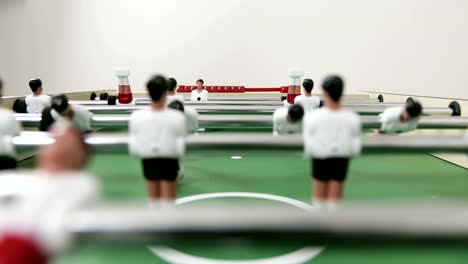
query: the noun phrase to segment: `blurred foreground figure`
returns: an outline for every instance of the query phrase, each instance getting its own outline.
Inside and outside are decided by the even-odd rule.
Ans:
[[[163,206],[172,206],[176,198],[177,184],[177,180],[181,168],[179,161],[185,154],[185,146],[186,120],[184,115],[178,110],[171,109],[167,107],[167,99],[168,81],[163,75],[155,75],[147,83],[147,89],[152,100],[151,108],[133,112],[130,117],[129,124],[129,151],[132,155],[141,159],[150,207]],[[183,106],[179,101],[179,106],[174,108],[183,108]]]
[[[81,137],[80,133],[68,127],[53,128],[53,143],[45,146],[39,152],[37,169],[33,171],[22,171],[6,173],[0,176],[0,264],[38,264],[47,263],[55,255],[63,252],[70,246],[72,238],[65,228],[66,216],[72,211],[94,200],[98,193],[98,184],[94,177],[79,171],[85,164],[89,154],[88,149]]]
[[[349,163],[350,159],[360,153],[361,149],[361,141],[360,137],[361,129],[360,117],[356,113],[346,110],[342,110],[340,102],[344,88],[344,82],[339,76],[333,75],[328,77],[323,81],[322,88],[324,92],[324,107],[311,113],[304,118],[304,126],[303,130],[305,156],[312,159],[312,176],[313,202],[319,209],[325,205],[331,209],[335,208],[342,199],[344,184],[347,176]]]
[[[12,111],[0,107],[0,171],[3,170],[16,169],[16,153],[15,148],[12,142],[12,138],[17,135],[21,132],[21,126],[19,122],[14,118]],[[3,84],[0,78],[0,106],[2,102],[3,90]]]

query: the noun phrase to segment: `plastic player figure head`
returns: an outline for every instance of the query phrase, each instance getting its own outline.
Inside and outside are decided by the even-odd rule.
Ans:
[[[344,87],[344,82],[340,76],[335,75],[331,75],[331,76],[326,77],[322,84],[322,88],[324,92],[324,106],[331,109],[336,110],[340,109],[340,101],[343,93]]]
[[[415,118],[419,118],[422,113],[422,105],[418,102],[410,102],[412,103],[407,103],[405,107],[400,114],[400,121],[403,123],[405,123]]]
[[[84,142],[81,134],[77,131],[70,127],[55,127],[52,131],[54,143],[42,147],[39,152],[38,159],[38,169],[51,173],[57,173],[71,171],[77,171],[83,168],[87,161],[89,154],[89,148]]]
[[[42,82],[41,80],[37,78],[34,78],[29,81],[29,86],[31,90],[33,93],[33,95],[38,96],[42,94],[43,90],[42,86]]]
[[[164,109],[166,105],[168,86],[168,82],[166,78],[164,76],[160,75],[154,75],[147,83],[147,89],[152,100],[152,106],[154,110],[160,110]]]
[[[175,95],[177,86],[177,82],[175,78],[169,78],[168,81],[168,95]]]
[[[304,111],[303,107],[297,104],[296,104],[289,106],[288,112],[287,121],[292,124],[296,123],[301,121],[304,115]]]
[[[177,100],[174,101],[168,104],[168,108],[173,109],[179,111],[183,113],[185,112],[185,108],[183,103]]]
[[[303,87],[305,92],[305,96],[312,96],[312,91],[314,87],[314,83],[312,79],[304,79],[303,83]]]
[[[204,81],[202,79],[198,79],[196,83],[197,87],[197,89],[200,93],[204,88]]]

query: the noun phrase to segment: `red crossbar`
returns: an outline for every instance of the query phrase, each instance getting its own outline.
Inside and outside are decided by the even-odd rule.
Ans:
[[[276,87],[257,87],[245,88],[245,90],[243,86],[206,86],[207,90],[214,93],[239,93],[250,92],[254,93],[259,92],[270,92],[287,93],[288,91],[288,86]],[[179,92],[184,93],[188,93],[197,88],[194,86],[188,86],[180,85],[177,90]]]
[[[281,92],[281,87],[273,87],[271,88],[245,88],[245,92]]]

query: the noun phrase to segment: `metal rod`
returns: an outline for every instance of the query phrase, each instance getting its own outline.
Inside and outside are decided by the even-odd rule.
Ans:
[[[281,107],[285,104],[279,100],[272,101],[260,100],[257,101],[253,100],[228,100],[224,101],[218,100],[211,100],[204,102],[198,102],[186,101],[184,104],[188,106],[192,106],[219,105],[245,105],[268,106],[276,106]],[[375,106],[384,107],[388,107],[403,106],[405,103],[380,103],[377,101],[366,100],[368,101],[344,101],[343,104],[344,106],[363,107]],[[71,104],[74,104],[90,106],[99,106],[108,105],[107,101],[76,100],[70,101]],[[151,101],[149,100],[138,100],[134,102],[137,105],[149,105]]]
[[[272,117],[269,115],[200,115],[198,120],[200,126],[221,126],[226,125],[230,126],[234,125],[239,126],[243,125],[254,126],[272,126]],[[420,119],[418,128],[423,129],[466,129],[468,126],[468,117],[451,117],[429,116],[425,116]],[[123,114],[95,114],[92,118],[92,126],[96,128],[108,127],[128,128],[129,115]],[[38,127],[41,118],[41,114],[15,114],[16,120],[22,122],[24,127]],[[367,129],[371,128],[375,129],[380,127],[379,117],[375,116],[361,116],[362,127]]]
[[[387,135],[362,135],[363,153],[416,153],[437,152],[468,153],[468,137],[413,136]],[[227,148],[252,149],[290,149],[301,150],[303,146],[302,136],[298,135],[273,136],[270,134],[236,134],[217,134],[191,135],[186,138],[186,145],[188,149],[223,149]],[[128,153],[128,134],[124,133],[98,133],[87,136],[86,141],[96,152],[115,152]],[[36,148],[45,144],[49,144],[53,142],[47,133],[39,132],[23,132],[20,136],[14,138],[13,141],[17,148],[24,149]]]
[[[257,113],[261,112],[266,113],[272,113],[280,107],[276,106],[259,106],[245,105],[241,106],[223,105],[197,105],[192,107],[199,113],[216,112],[246,112]],[[121,112],[131,112],[136,110],[147,109],[147,106],[87,106],[86,108],[90,111],[94,113],[107,112],[113,111],[114,112],[120,111]],[[375,115],[383,112],[387,108],[385,107],[374,106],[370,107],[346,107],[345,105],[344,109],[352,110],[360,114],[364,114]],[[426,115],[452,116],[454,111],[448,107],[446,108],[425,108],[423,114]]]
[[[311,242],[315,241],[347,244],[351,240],[360,243],[373,243],[377,241],[422,241],[429,242],[451,240],[468,242],[468,206],[463,204],[405,204],[403,205],[352,205],[345,205],[335,212],[318,211],[311,206],[303,205],[306,209],[278,207],[264,207],[244,205],[242,207],[223,204],[209,207],[185,207],[162,210],[151,210],[141,206],[121,205],[103,205],[74,212],[66,217],[66,230],[79,236],[104,237],[120,241],[149,240],[169,238],[192,238],[246,236],[251,236],[267,238],[273,235],[283,235]]]

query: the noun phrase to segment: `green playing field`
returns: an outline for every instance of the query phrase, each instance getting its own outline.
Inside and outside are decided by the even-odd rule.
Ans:
[[[306,246],[310,254],[307,263],[468,263],[468,250],[459,246],[447,245],[435,248],[413,247],[394,245],[381,248],[341,247],[328,247],[324,245],[301,245],[278,237],[276,241],[264,242],[239,240],[191,242],[187,241],[180,241],[170,245],[156,245],[120,244],[89,239],[81,242],[67,255],[57,258],[56,263],[72,264],[79,263],[93,264],[142,263],[165,263],[172,260],[174,252],[161,250],[161,246],[168,246],[190,256],[219,260],[249,260],[270,258],[289,254]],[[183,197],[200,194],[226,192],[245,192],[271,194],[295,199],[306,202],[310,201],[310,162],[303,159],[301,152],[289,150],[227,150],[206,150],[190,151],[183,162],[185,169],[185,178],[180,184],[178,197]],[[353,161],[345,191],[346,201],[395,201],[410,200],[415,201],[468,200],[468,171],[427,154],[409,155],[386,155],[361,156]],[[145,202],[145,190],[139,161],[124,154],[100,154],[92,157],[87,169],[98,177],[102,184],[102,199],[107,200],[132,200]],[[240,202],[250,202],[253,198],[230,198],[222,201]],[[31,159],[21,163],[20,167],[31,167],[35,159]],[[242,159],[231,159],[239,155]]]

